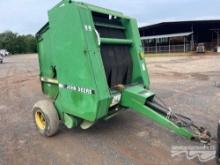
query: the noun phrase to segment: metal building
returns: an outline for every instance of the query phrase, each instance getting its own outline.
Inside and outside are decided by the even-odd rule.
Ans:
[[[164,22],[152,25],[141,27],[139,29],[143,45],[146,53],[151,53],[172,52],[182,52],[195,51],[198,45],[204,45],[206,51],[216,51],[220,52],[220,20],[197,20],[195,21],[191,21],[169,22]]]

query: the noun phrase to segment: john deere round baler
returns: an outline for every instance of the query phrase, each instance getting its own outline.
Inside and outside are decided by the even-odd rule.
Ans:
[[[43,93],[51,99],[40,101],[34,105],[33,111],[35,122],[40,133],[46,136],[53,136],[57,131],[61,120],[68,128],[80,126],[84,129],[89,128],[99,120],[103,119],[108,120],[122,110],[126,113],[126,109],[130,109],[154,121],[167,128],[176,134],[192,140],[197,140],[201,142],[208,143],[212,140],[211,136],[206,129],[197,126],[188,118],[182,115],[178,114],[167,108],[160,102],[156,98],[154,93],[149,88],[150,83],[139,33],[136,21],[135,19],[125,16],[122,13],[98,7],[84,3],[76,2],[70,0],[66,0],[61,2],[49,11],[49,21],[37,34],[41,84]]]

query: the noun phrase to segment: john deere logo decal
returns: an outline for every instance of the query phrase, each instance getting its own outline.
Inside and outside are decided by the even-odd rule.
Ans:
[[[86,94],[90,95],[95,94],[95,90],[87,88],[76,86],[69,85],[63,84],[59,84],[59,88],[70,90],[77,92]]]

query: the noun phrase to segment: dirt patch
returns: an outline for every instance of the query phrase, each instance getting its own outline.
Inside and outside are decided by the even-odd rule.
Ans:
[[[204,74],[198,73],[191,73],[190,75],[194,78],[198,80],[200,80],[204,81],[209,79],[209,76]]]

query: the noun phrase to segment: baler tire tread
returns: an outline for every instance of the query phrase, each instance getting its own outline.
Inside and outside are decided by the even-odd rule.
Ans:
[[[48,137],[54,136],[58,131],[60,122],[59,117],[57,111],[54,106],[52,101],[48,100],[40,100],[42,101],[38,101],[33,107],[33,116],[35,123],[35,124],[41,135]],[[45,127],[44,129],[39,128],[37,125],[35,117],[36,112],[40,112],[43,113],[44,117],[46,122]]]

